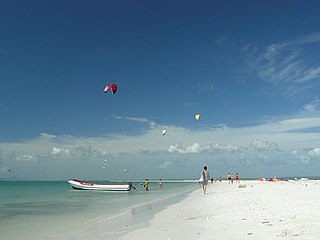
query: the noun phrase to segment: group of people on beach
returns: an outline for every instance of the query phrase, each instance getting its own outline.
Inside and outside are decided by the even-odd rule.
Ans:
[[[227,177],[229,184],[231,183],[232,185],[235,180],[237,184],[238,182],[240,185],[240,177],[238,173],[237,172],[234,176],[234,174],[229,172]]]
[[[201,171],[200,176],[199,182],[202,186],[203,191],[204,195],[206,193],[209,180],[213,183],[213,178],[210,178],[210,174],[208,170],[207,166],[204,166],[203,170]],[[238,171],[234,176],[234,174],[229,172],[227,178],[229,183],[233,184],[234,180],[235,182],[240,184],[240,177]],[[219,182],[223,181],[222,180],[221,176],[220,178],[219,176]],[[215,179],[215,183],[217,180],[218,179]]]
[[[199,182],[202,186],[203,192],[205,194],[207,190],[207,187],[209,182],[210,179],[212,184],[213,182],[214,178],[210,178],[210,174],[208,170],[207,166],[204,166],[203,170],[201,171],[200,176]],[[240,184],[240,177],[238,172],[234,174],[229,172],[227,176],[227,177],[229,184],[233,184],[234,180],[235,182]],[[146,179],[144,185],[144,189],[147,191],[149,191],[149,181],[150,180]],[[163,184],[163,180],[161,179],[160,178],[159,183],[160,188],[162,188]],[[218,179],[220,183],[222,180],[221,176],[217,179],[215,179],[215,183]]]

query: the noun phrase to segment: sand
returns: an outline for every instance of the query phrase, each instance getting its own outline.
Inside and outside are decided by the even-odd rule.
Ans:
[[[273,182],[251,181],[241,181],[241,187],[237,184],[229,184],[226,182],[209,184],[207,194],[204,194],[200,188],[192,193],[182,201],[169,207],[155,215],[148,227],[132,231],[121,238],[122,239],[140,240],[145,239],[160,240],[188,240],[201,239],[205,240],[216,239],[238,240],[245,239],[273,240],[276,239],[303,239],[307,240],[320,239],[320,181],[313,181],[312,180],[299,182],[293,181]]]

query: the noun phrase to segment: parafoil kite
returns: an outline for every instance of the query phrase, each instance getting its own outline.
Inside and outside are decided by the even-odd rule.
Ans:
[[[197,121],[200,120],[200,114],[196,114],[195,117],[195,118]]]
[[[163,130],[162,131],[162,135],[164,136],[166,134],[167,130],[165,129]]]
[[[117,91],[117,85],[113,83],[108,85],[104,88],[104,93],[106,93],[110,88],[112,90],[112,94],[115,94]]]

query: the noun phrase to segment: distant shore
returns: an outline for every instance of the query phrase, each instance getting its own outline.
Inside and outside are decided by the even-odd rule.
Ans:
[[[160,239],[172,240],[177,239],[200,239],[204,240],[213,239],[226,239],[230,240],[255,239],[269,240],[278,239],[303,239],[308,240],[315,239],[319,239],[320,233],[320,225],[319,221],[320,215],[319,201],[320,195],[320,180],[298,181],[286,181],[274,182],[245,180],[247,181],[241,181],[241,187],[238,183],[230,184],[226,181],[209,184],[208,191],[205,195],[200,188],[190,193],[188,197],[176,204],[170,206],[164,210],[156,214],[148,227],[141,229],[133,230],[120,239],[151,239],[155,240]]]

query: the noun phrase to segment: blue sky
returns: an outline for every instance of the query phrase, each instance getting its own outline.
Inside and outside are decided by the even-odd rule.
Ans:
[[[1,1],[0,6],[0,75],[1,83],[0,106],[0,179],[52,180],[73,178],[92,179],[197,178],[203,165],[207,165],[213,176],[225,176],[227,172],[239,172],[242,177],[317,175],[320,164],[319,108],[320,104],[320,32],[318,11],[320,3],[316,1],[158,1],[38,1]],[[114,95],[102,91],[108,83],[116,83],[119,91]],[[201,119],[197,122],[193,116],[201,113]],[[165,136],[160,133],[164,129],[168,130]]]

